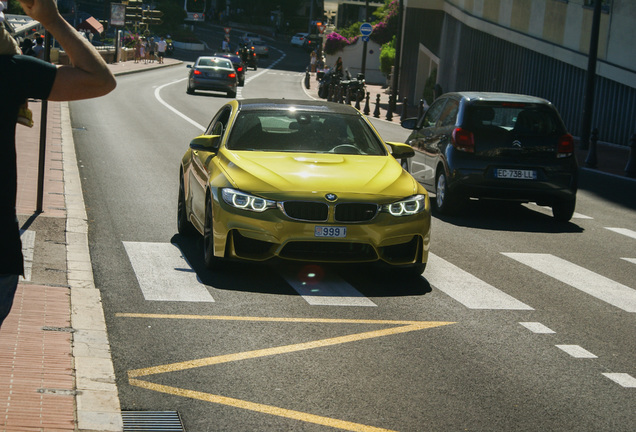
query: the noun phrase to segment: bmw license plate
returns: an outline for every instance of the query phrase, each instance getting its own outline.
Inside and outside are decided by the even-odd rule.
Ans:
[[[495,178],[511,179],[532,180],[537,180],[537,171],[533,170],[508,169],[507,169],[495,169]]]
[[[315,226],[314,233],[315,237],[325,237],[338,238],[342,238],[346,237],[346,231],[347,231],[346,227],[330,226]]]

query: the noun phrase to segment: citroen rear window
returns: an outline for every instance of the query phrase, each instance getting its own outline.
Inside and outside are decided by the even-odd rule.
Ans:
[[[468,107],[464,121],[466,127],[476,132],[480,131],[495,131],[499,129],[503,131],[512,131],[518,134],[529,135],[551,135],[561,132],[562,127],[558,118],[550,108],[539,104],[509,103],[500,103],[494,104],[475,104]]]

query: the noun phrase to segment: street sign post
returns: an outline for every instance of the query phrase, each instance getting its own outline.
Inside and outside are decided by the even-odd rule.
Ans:
[[[366,22],[360,26],[360,32],[362,36],[363,44],[363,53],[362,58],[361,73],[365,75],[366,69],[366,64],[367,44],[369,40],[369,37],[373,31],[373,27],[370,23]]]
[[[363,23],[360,27],[360,33],[364,36],[368,36],[373,32],[373,28],[371,24],[369,23]]]

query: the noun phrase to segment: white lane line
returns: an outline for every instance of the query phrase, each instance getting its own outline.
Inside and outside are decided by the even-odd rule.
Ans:
[[[618,233],[631,238],[636,239],[636,231],[628,229],[623,228],[605,227],[605,229]]]
[[[424,276],[433,286],[464,305],[468,308],[473,309],[521,310],[534,310],[533,308],[507,294],[443,259],[429,252],[427,268]]]
[[[197,128],[203,132],[206,130],[206,127],[200,124],[184,114],[163,100],[160,95],[160,91],[165,87],[187,80],[187,77],[181,79],[170,82],[157,87],[154,93],[155,97],[160,103],[180,117]],[[267,72],[286,57],[285,53],[279,50],[278,50],[282,55],[279,59],[263,70],[255,75],[247,77],[244,83],[248,83],[250,81]],[[237,90],[237,96],[242,99],[242,87]]]
[[[353,306],[374,307],[377,305],[366,297],[345,281],[329,271],[323,271],[321,266],[308,266],[301,269],[297,272],[291,270],[283,271],[282,275],[289,284],[293,288],[312,306]]]
[[[202,131],[205,131],[206,128],[179,111],[164,101],[160,96],[160,92],[164,87],[187,80],[187,77],[178,80],[167,83],[156,88],[154,93],[155,97],[160,103],[180,117]]]
[[[593,272],[587,269],[550,254],[526,253],[502,253],[519,262],[601,300],[628,312],[636,312],[636,290]]]
[[[36,232],[31,230],[20,230],[20,234],[22,245],[22,250],[24,261],[24,276],[20,276],[20,281],[31,281],[32,269],[33,265],[34,249]]]
[[[636,379],[630,375],[626,373],[603,373],[603,375],[625,388],[636,388]]]
[[[567,353],[573,357],[578,358],[597,358],[597,356],[581,347],[577,345],[554,345],[558,348]]]
[[[214,302],[214,300],[205,286],[198,279],[196,274],[182,254],[178,246],[168,243],[132,242],[123,242],[134,270],[145,299],[151,301]]]
[[[539,334],[554,334],[555,332],[546,326],[538,322],[521,322],[518,324],[520,324],[528,329],[534,333]]]

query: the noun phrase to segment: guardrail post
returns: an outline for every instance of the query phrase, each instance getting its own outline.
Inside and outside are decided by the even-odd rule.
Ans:
[[[401,114],[400,121],[404,121],[407,117],[407,97],[405,97],[403,98],[402,109]]]
[[[376,118],[379,118],[380,116],[380,107],[379,109],[380,101],[380,96],[378,93],[376,96],[375,108],[373,116]]]
[[[628,177],[636,177],[636,134],[633,134],[630,139],[629,145],[630,149],[628,160],[627,164],[625,168],[625,172]]]
[[[597,128],[593,128],[590,138],[590,143],[587,157],[585,163],[586,167],[591,168],[597,168],[597,148],[598,136],[599,132]]]

